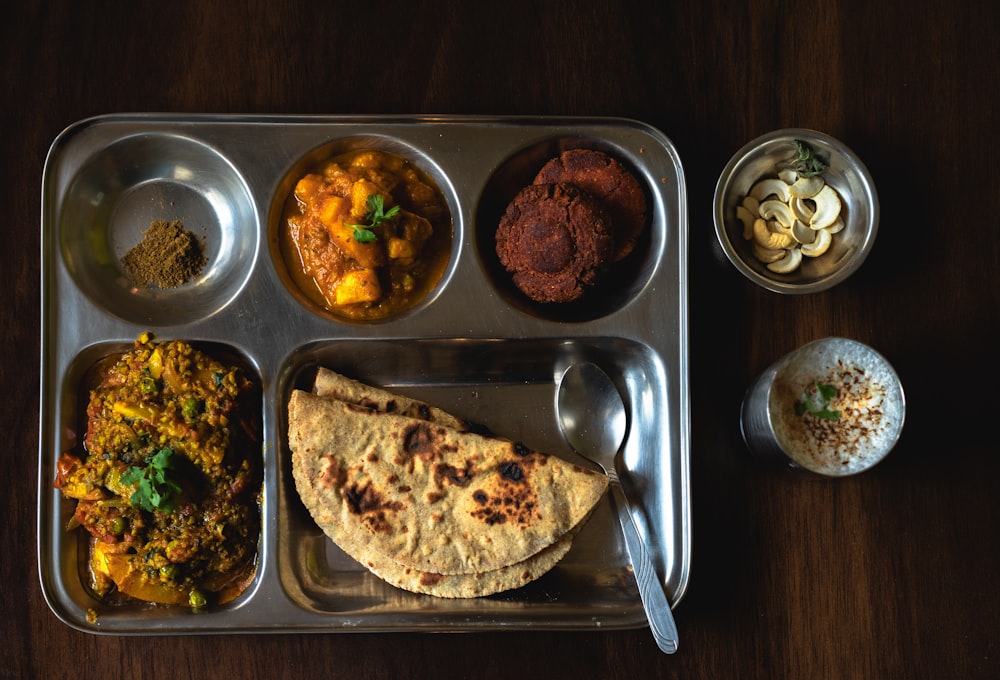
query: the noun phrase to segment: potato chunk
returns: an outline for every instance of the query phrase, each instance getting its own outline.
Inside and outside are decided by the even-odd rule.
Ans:
[[[358,241],[355,237],[353,228],[341,222],[338,222],[328,228],[331,238],[345,255],[357,262],[362,268],[373,268],[385,264],[385,254],[378,241],[363,243]]]
[[[381,286],[376,271],[372,269],[363,269],[346,273],[335,287],[335,304],[342,305],[377,301],[382,295]]]
[[[369,196],[380,193],[379,188],[376,184],[366,179],[360,179],[352,185],[351,194],[351,217],[359,222],[365,219],[368,209],[367,201]]]
[[[388,240],[387,249],[389,259],[398,259],[413,258],[418,254],[419,250],[413,242],[403,238],[393,237]]]

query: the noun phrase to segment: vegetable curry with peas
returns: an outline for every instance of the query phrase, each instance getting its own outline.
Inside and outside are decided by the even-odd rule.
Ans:
[[[399,155],[379,150],[357,150],[338,155],[300,178],[284,208],[281,239],[287,268],[296,285],[313,301],[337,315],[359,320],[378,320],[411,307],[424,298],[440,279],[449,259],[452,230],[450,213],[442,195],[431,179]]]
[[[238,366],[226,366],[181,341],[157,342],[150,333],[141,334],[130,351],[96,365],[86,413],[87,425],[82,449],[64,453],[58,461],[55,484],[64,496],[77,502],[70,528],[82,527],[89,534],[89,585],[97,596],[112,601],[132,599],[199,608],[233,599],[245,590],[255,573],[260,520],[261,461],[260,456],[259,404],[253,399],[256,389]]]

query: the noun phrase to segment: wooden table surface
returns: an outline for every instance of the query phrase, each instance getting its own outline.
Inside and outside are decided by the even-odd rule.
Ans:
[[[323,2],[14,2],[0,9],[3,219],[0,402],[6,448],[0,541],[0,678],[120,677],[581,678],[986,678],[1000,675],[1000,541],[997,338],[1000,333],[1000,191],[994,167],[1000,157],[993,100],[1000,84],[1000,5],[990,0],[942,3],[905,0],[614,2]],[[617,632],[549,632],[535,630],[474,634],[288,634],[118,638],[80,633],[57,621],[42,598],[35,545],[38,456],[40,189],[48,145],[67,125],[91,115],[135,111],[292,114],[387,114],[404,113],[623,116],[650,123],[673,140],[683,161],[689,200],[690,361],[693,558],[689,590],[675,610],[682,643],[676,656],[661,655],[646,629]],[[753,137],[784,126],[817,128],[846,142],[869,166],[881,198],[881,227],[873,251],[859,273],[830,291],[807,296],[778,296],[745,280],[721,255],[710,218],[713,187],[729,156]],[[875,346],[897,367],[908,396],[908,420],[898,447],[884,463],[862,476],[831,482],[814,482],[765,469],[747,456],[736,419],[743,390],[772,360],[808,340],[827,335],[849,336]]]

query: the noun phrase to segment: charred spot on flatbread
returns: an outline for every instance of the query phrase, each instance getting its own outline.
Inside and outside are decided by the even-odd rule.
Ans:
[[[520,482],[524,480],[524,470],[514,461],[507,461],[509,462],[502,463],[499,468],[500,474],[506,479],[513,482]]]
[[[515,526],[527,526],[540,519],[541,515],[538,511],[539,501],[537,493],[527,480],[531,464],[537,464],[540,457],[537,454],[527,461],[529,471],[526,471],[524,462],[513,460],[502,461],[497,467],[495,475],[485,480],[486,484],[473,492],[472,496],[475,506],[471,511],[471,516],[489,526],[509,523]]]
[[[467,461],[465,467],[461,469],[453,465],[445,463],[438,463],[433,466],[433,479],[438,488],[442,488],[445,483],[453,486],[464,487],[468,485],[471,480],[476,474],[475,466],[471,462]]]
[[[404,429],[402,434],[403,452],[412,458],[417,458],[425,462],[440,458],[446,453],[453,452],[456,448],[445,440],[445,432],[442,428],[432,426],[424,421],[415,421]],[[400,465],[406,461],[399,461]]]
[[[343,483],[346,478],[346,474],[341,468],[336,458],[329,455],[320,457],[319,472],[317,476],[317,487],[321,489],[334,489],[342,487]]]
[[[392,530],[393,526],[387,515],[387,511],[395,512],[404,508],[401,502],[388,500],[370,485],[362,486],[355,483],[347,486],[344,490],[344,497],[350,511],[361,518],[362,522],[374,533],[386,533]]]
[[[490,428],[483,424],[470,421],[463,421],[464,426],[463,426],[462,430],[469,433],[476,434],[486,437],[494,437],[495,433]]]
[[[493,496],[488,496],[482,506],[472,511],[471,516],[488,526],[500,525],[509,523],[516,526],[527,526],[533,518],[539,516],[535,513],[536,503],[526,498],[513,495],[501,493]]]
[[[420,585],[424,587],[430,587],[436,585],[446,577],[444,575],[427,572],[421,572],[419,578]]]

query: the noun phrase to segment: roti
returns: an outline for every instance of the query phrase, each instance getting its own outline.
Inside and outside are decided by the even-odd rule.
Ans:
[[[521,587],[539,578],[553,568],[570,550],[573,540],[583,524],[584,520],[554,543],[520,562],[493,570],[464,574],[441,574],[405,566],[367,550],[367,555],[347,553],[378,577],[394,586],[413,592],[447,598],[463,598],[480,597]],[[402,414],[462,430],[469,429],[482,430],[432,405],[353,380],[326,368],[319,367],[312,392],[318,396],[365,406],[381,412]]]
[[[319,367],[312,392],[318,396],[329,397],[345,402],[364,406],[380,412],[395,413],[439,424],[459,430],[473,429],[464,421],[436,407],[421,401],[395,394],[380,388],[374,387],[349,378],[324,367]]]
[[[469,598],[485,596],[521,587],[539,578],[556,566],[569,551],[580,524],[572,531],[562,537],[550,546],[521,562],[494,570],[479,573],[463,574],[440,574],[422,571],[401,565],[391,560],[370,556],[365,560],[352,556],[378,577],[394,586],[416,593],[446,598]]]
[[[319,526],[353,558],[387,572],[390,561],[403,568],[436,575],[482,574],[522,563],[564,538],[587,517],[606,491],[607,476],[500,438],[462,431],[412,417],[379,411],[296,389],[289,400],[289,436],[293,474],[299,495]]]

